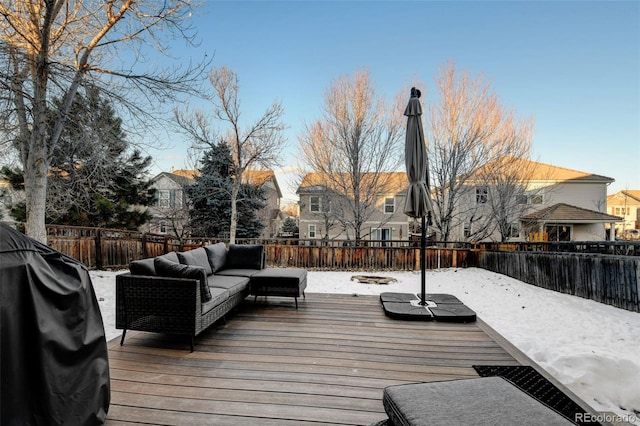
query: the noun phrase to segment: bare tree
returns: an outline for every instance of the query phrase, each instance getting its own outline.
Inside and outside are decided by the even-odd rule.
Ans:
[[[487,208],[489,197],[489,183],[496,182],[501,173],[488,174],[484,176],[489,181],[479,181],[477,171],[487,164],[508,156],[519,158],[528,158],[531,138],[531,122],[516,122],[511,111],[507,111],[500,103],[490,84],[481,76],[471,78],[467,72],[458,72],[452,62],[441,68],[435,82],[439,97],[431,106],[428,127],[428,149],[433,200],[437,211],[434,223],[440,234],[440,240],[449,241],[453,230],[465,225],[466,238],[479,240],[488,236],[495,230],[494,212]],[[511,197],[509,193],[501,197]]]
[[[214,107],[212,118],[202,110],[189,111],[177,110],[175,116],[178,128],[192,139],[193,147],[199,151],[212,147],[221,140],[225,141],[230,147],[233,163],[233,184],[230,196],[231,202],[231,222],[229,236],[230,244],[235,242],[237,226],[237,204],[241,186],[246,182],[245,170],[259,167],[268,168],[278,164],[284,141],[282,133],[286,126],[281,122],[284,111],[280,103],[275,101],[257,121],[245,127],[242,127],[238,76],[226,66],[212,70],[208,77],[214,93],[210,100]],[[223,123],[224,128],[223,136],[212,125],[212,119]]]
[[[377,207],[380,195],[388,191],[391,177],[391,173],[383,173],[397,170],[402,164],[402,140],[404,133],[402,121],[402,107],[398,98],[391,109],[387,108],[383,99],[377,99],[368,71],[357,71],[352,78],[344,76],[334,81],[326,93],[323,117],[307,127],[299,137],[299,144],[301,156],[309,168],[325,178],[327,189],[340,196],[343,203],[343,214],[337,217],[341,222],[346,232],[352,230],[357,241],[361,241],[363,224],[371,217]]]
[[[31,0],[0,3],[0,100],[4,105],[2,114],[4,134],[8,142],[18,151],[24,172],[27,217],[26,234],[46,243],[45,216],[47,181],[52,153],[58,144],[72,104],[79,87],[88,81],[108,94],[112,101],[127,107],[132,116],[144,116],[148,120],[163,102],[174,100],[177,93],[195,93],[194,83],[198,81],[205,64],[183,68],[164,68],[142,69],[149,59],[146,55],[160,54],[167,56],[167,42],[172,39],[181,38],[193,43],[193,33],[188,24],[191,8],[191,0],[106,1],[88,0]],[[61,99],[58,105],[52,103],[53,98]]]

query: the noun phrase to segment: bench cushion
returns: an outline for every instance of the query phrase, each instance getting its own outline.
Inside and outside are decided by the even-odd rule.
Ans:
[[[211,275],[212,276],[207,277],[208,284],[210,288],[220,288],[225,289],[229,291],[229,296],[232,296],[246,289],[249,283],[249,278],[240,276]]]
[[[191,266],[196,266],[204,268],[206,274],[209,275],[213,272],[210,264],[208,255],[204,247],[199,247],[199,248],[184,252],[178,252],[177,255],[179,259],[179,263],[184,264]]]
[[[252,269],[259,270],[263,268],[264,264],[263,256],[264,248],[262,245],[234,244],[230,244],[224,269]]]
[[[228,290],[221,288],[210,288],[211,298],[209,301],[202,303],[202,314],[206,314],[214,308],[224,302],[228,299],[230,295]]]
[[[208,257],[209,263],[211,267],[212,273],[214,273],[223,268],[226,262],[227,255],[227,251],[225,243],[221,242],[215,244],[209,245],[204,247]]]
[[[390,386],[383,390],[383,405],[389,418],[395,426],[450,425],[453,420],[457,424],[488,424],[502,426],[533,424],[568,425],[574,424],[553,410],[522,391],[514,385],[501,377],[488,377],[447,381]]]

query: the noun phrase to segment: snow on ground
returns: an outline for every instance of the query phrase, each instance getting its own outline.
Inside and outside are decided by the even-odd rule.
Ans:
[[[479,317],[596,410],[617,413],[620,419],[640,426],[640,350],[640,314],[616,308],[596,302],[539,288],[503,275],[476,268],[461,269],[445,269],[426,272],[427,293],[446,293],[454,295],[476,312]],[[363,284],[351,280],[352,276],[360,273],[342,272],[309,271],[306,293],[325,293],[374,295],[384,292],[420,293],[420,272],[376,272],[371,274],[394,278],[398,281],[387,285]],[[120,335],[120,331],[115,329],[115,275],[119,272],[91,271],[92,281],[99,301],[108,341]]]

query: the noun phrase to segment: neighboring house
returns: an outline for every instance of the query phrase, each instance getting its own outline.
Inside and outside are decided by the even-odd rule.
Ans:
[[[193,174],[183,170],[178,170],[171,172],[161,172],[152,179],[152,188],[156,189],[156,199],[154,203],[148,207],[148,211],[152,217],[145,230],[148,232],[158,234],[168,234],[179,237],[185,236],[185,227],[188,222],[189,216],[187,199],[184,188],[193,183]]]
[[[522,169],[532,170],[524,183],[515,205],[517,210],[514,215],[511,233],[509,241],[547,240],[552,241],[599,241],[607,239],[607,226],[611,227],[623,218],[607,214],[607,188],[614,180],[608,177],[526,160],[516,160],[522,162]],[[495,194],[494,188],[486,184],[472,181],[466,203],[489,204],[489,198]],[[466,240],[465,234],[469,232],[469,223],[462,223],[451,240]],[[494,231],[490,236],[481,239],[481,241],[499,241],[501,236]]]
[[[257,217],[265,226],[261,234],[261,238],[276,238],[280,231],[283,222],[287,215],[280,210],[280,201],[282,197],[282,193],[277,181],[275,174],[272,170],[247,170],[243,173],[247,181],[254,185],[259,186],[264,190],[265,200],[265,207],[257,212]]]
[[[157,191],[157,196],[155,204],[149,207],[149,212],[153,217],[148,228],[148,232],[163,234],[183,235],[185,226],[189,220],[187,199],[183,189],[186,186],[194,183],[194,178],[201,173],[197,170],[187,170],[182,169],[169,172],[162,172],[153,178],[153,186]],[[257,212],[257,217],[265,225],[260,238],[271,238],[277,236],[284,216],[280,211],[280,200],[282,194],[273,171],[269,170],[246,170],[245,175],[246,180],[251,183],[263,187],[266,199],[264,208]]]
[[[344,207],[344,195],[340,195],[331,190],[329,185],[319,173],[308,173],[304,177],[297,191],[300,209],[299,216],[299,234],[301,239],[343,239],[348,240],[354,238],[353,232],[348,230],[343,224],[353,219],[351,214]],[[373,207],[372,213],[361,229],[363,239],[372,240],[397,240],[408,239],[410,221],[403,211],[408,183],[405,172],[390,172],[384,173],[390,179],[386,189],[376,194],[377,201]]]
[[[608,213],[621,217],[625,220],[615,224],[616,235],[621,235],[624,231],[636,229],[640,229],[640,190],[624,190],[607,197],[607,205]]]

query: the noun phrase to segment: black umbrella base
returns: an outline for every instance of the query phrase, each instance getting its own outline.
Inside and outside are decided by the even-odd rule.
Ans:
[[[380,299],[385,313],[388,317],[396,319],[409,320],[428,321],[432,320],[444,322],[473,322],[477,319],[475,312],[462,303],[459,299],[452,295],[444,294],[425,294],[426,304],[421,306],[420,301],[420,297],[414,294],[406,293],[380,293]]]

